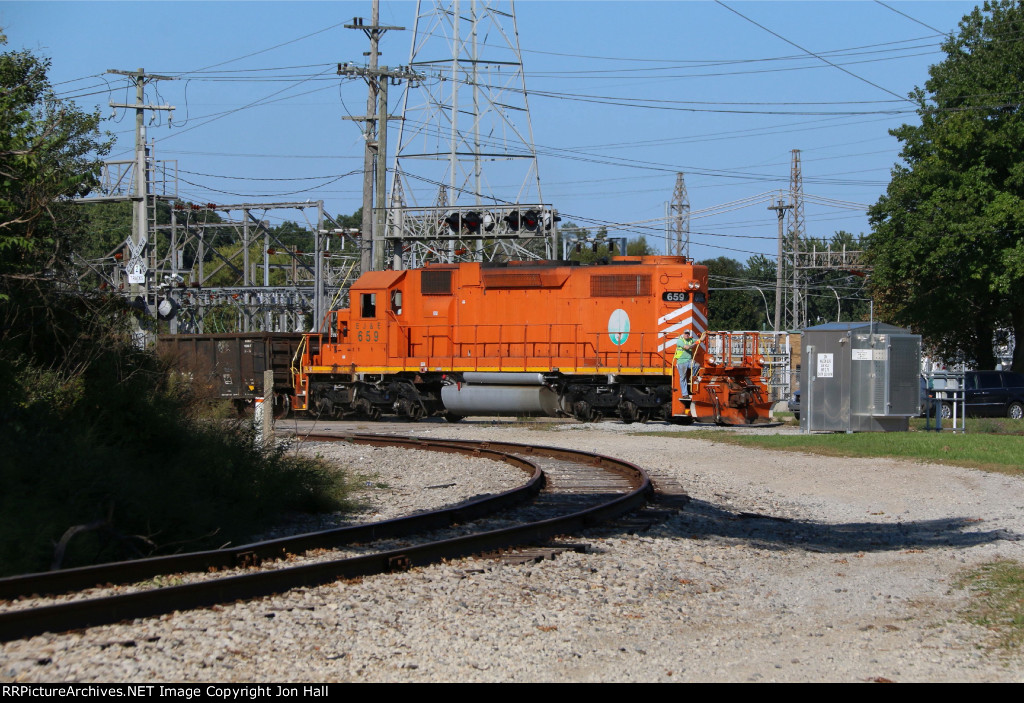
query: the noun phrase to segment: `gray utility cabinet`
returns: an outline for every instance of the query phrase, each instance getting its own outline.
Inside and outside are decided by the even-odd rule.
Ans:
[[[901,328],[881,323],[850,322],[824,324],[803,330],[800,377],[801,395],[801,431],[841,431],[850,432],[873,431],[906,431],[909,427],[909,418],[920,414],[920,375],[921,337]]]

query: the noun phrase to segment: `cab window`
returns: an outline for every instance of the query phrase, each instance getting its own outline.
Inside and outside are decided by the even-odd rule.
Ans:
[[[372,318],[376,317],[376,296],[375,292],[370,294],[361,294],[360,298],[361,304],[361,318]]]

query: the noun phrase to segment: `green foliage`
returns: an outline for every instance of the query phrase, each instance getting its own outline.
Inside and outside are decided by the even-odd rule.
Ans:
[[[867,321],[870,316],[870,302],[864,289],[864,279],[846,271],[830,270],[811,270],[807,272],[807,318],[809,326],[836,321]],[[835,233],[830,240],[812,238],[804,244],[808,250],[841,252],[844,248],[849,251],[863,250],[866,245],[865,238],[841,230]]]
[[[632,256],[647,256],[655,253],[653,249],[648,243],[645,237],[641,235],[635,239],[629,241],[627,245],[627,255]]]
[[[774,296],[775,282],[773,273],[770,281],[763,281],[753,278],[741,262],[724,256],[699,262],[708,268],[710,290],[708,300],[708,319],[709,329],[720,330],[757,330],[771,328],[768,315],[774,311]]]
[[[958,33],[944,42],[945,60],[929,69],[929,80],[910,95],[917,104],[920,125],[904,125],[890,132],[902,142],[902,163],[894,166],[888,192],[869,210],[873,229],[868,242],[869,261],[874,267],[872,284],[879,317],[913,327],[946,359],[965,358],[984,368],[994,367],[993,334],[998,326],[1012,327],[1017,340],[1024,339],[1024,160],[1024,116],[1018,94],[1024,75],[1024,6],[1019,2],[987,2],[962,19]],[[1024,371],[1024,344],[1016,344],[1013,370]]]
[[[697,263],[708,267],[709,281],[708,314],[709,330],[755,330],[772,329],[774,322],[776,274],[774,261],[763,255],[754,255],[745,264],[727,257],[720,257],[703,261]]]
[[[99,257],[127,236],[122,221],[126,208],[100,206],[87,213],[65,199],[83,193],[96,179],[99,156],[108,148],[95,129],[99,120],[53,98],[46,77],[47,64],[24,51],[0,54],[0,575],[48,569],[57,551],[64,566],[188,549],[210,548],[241,539],[285,510],[338,508],[344,483],[318,462],[255,447],[249,432],[204,418],[205,401],[186,384],[170,382],[167,370],[154,355],[137,349],[132,340],[133,312],[121,296],[84,292],[68,267],[70,252],[76,248]],[[87,224],[94,224],[94,237],[83,236]]]
[[[4,286],[12,277],[30,277],[62,269],[67,263],[80,215],[66,199],[85,194],[96,183],[100,167],[99,157],[109,149],[109,143],[98,132],[99,115],[86,115],[72,104],[55,97],[46,76],[49,63],[24,50],[0,53],[0,300],[7,295]]]

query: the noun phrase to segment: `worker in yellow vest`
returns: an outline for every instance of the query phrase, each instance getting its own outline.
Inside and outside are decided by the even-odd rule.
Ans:
[[[700,343],[700,339],[695,339],[691,330],[687,328],[676,341],[676,350],[674,356],[679,375],[680,387],[683,397],[690,397],[689,381],[693,374],[694,366],[694,355],[697,348]]]

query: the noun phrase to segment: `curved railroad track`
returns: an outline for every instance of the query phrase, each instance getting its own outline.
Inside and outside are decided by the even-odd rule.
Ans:
[[[582,451],[500,442],[456,440],[427,440],[398,436],[369,434],[305,435],[305,441],[345,441],[361,444],[458,453],[506,462],[531,475],[524,485],[510,491],[431,512],[386,521],[339,528],[225,549],[168,556],[0,579],[0,601],[11,601],[0,614],[0,642],[54,631],[64,631],[265,596],[295,588],[321,585],[340,579],[387,572],[537,542],[584,529],[642,507],[653,490],[645,471],[627,461]],[[330,557],[320,553],[315,561],[291,566],[277,561],[297,554],[413,535],[424,537],[420,543],[398,549],[382,549],[358,556]],[[127,584],[185,572],[218,572],[216,576],[192,583],[93,597],[79,593],[94,587]],[[423,534],[471,522],[469,535],[432,537]],[[16,600],[43,595],[67,595],[46,604],[19,608]],[[489,526],[484,518],[500,511],[501,527]],[[272,559],[270,568],[250,569]]]

